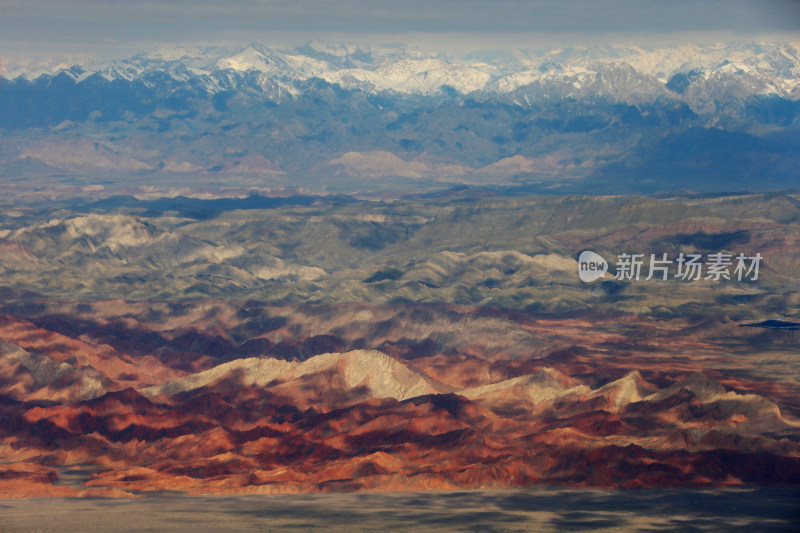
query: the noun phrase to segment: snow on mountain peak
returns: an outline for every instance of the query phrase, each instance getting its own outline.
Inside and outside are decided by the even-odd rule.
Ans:
[[[261,51],[257,50],[251,45],[245,49],[229,57],[219,59],[216,63],[217,68],[224,69],[229,68],[240,71],[255,70],[265,72],[269,72],[273,67],[273,62],[264,54]]]
[[[344,88],[375,92],[387,91],[405,94],[437,95],[448,87],[462,94],[485,90],[497,93],[510,93],[526,86],[541,84],[567,91],[596,91],[600,94],[615,95],[653,90],[656,84],[667,85],[674,76],[687,76],[686,85],[698,80],[729,79],[751,94],[775,94],[789,98],[800,85],[800,43],[759,43],[698,45],[694,44],[654,48],[620,45],[597,47],[552,48],[538,51],[532,50],[474,52],[459,58],[452,58],[395,45],[377,46],[313,41],[294,49],[272,48],[255,42],[240,48],[167,46],[101,66],[58,69],[79,84],[96,72],[108,80],[122,79],[131,82],[138,79],[148,86],[153,83],[151,74],[160,72],[179,82],[193,83],[211,93],[234,88],[255,78],[244,73],[256,73],[260,88],[279,87],[284,94],[298,94],[303,91],[298,82],[319,78]],[[735,78],[746,74],[758,81]]]

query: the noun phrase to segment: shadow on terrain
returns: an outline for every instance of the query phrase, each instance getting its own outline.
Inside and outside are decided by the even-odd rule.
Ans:
[[[439,492],[315,494],[226,497],[201,496],[191,497],[168,493],[148,494],[143,499],[125,500],[76,499],[0,500],[0,512],[8,517],[2,531],[17,531],[33,527],[47,531],[51,522],[63,527],[91,523],[99,527],[113,524],[118,531],[145,531],[168,527],[173,531],[211,530],[221,526],[226,530],[266,528],[270,531],[324,529],[336,531],[423,530],[452,531],[597,531],[610,529],[648,531],[795,531],[800,521],[800,491],[795,488],[772,488],[713,490],[653,490],[619,491],[533,488],[516,490]],[[118,521],[124,516],[141,518],[129,521]]]

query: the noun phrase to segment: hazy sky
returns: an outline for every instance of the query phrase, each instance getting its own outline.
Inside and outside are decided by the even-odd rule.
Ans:
[[[173,0],[0,0],[0,59],[32,53],[63,54],[115,55],[163,44],[233,44],[257,41],[267,44],[298,44],[313,39],[376,42],[403,42],[427,48],[493,48],[509,46],[607,42],[714,40],[795,36],[800,41],[800,0],[484,0],[407,0],[400,2],[353,0]]]

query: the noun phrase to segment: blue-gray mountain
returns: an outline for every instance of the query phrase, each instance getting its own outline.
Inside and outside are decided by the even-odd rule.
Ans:
[[[515,187],[530,191],[650,193],[681,188],[707,192],[795,187],[800,177],[800,55],[797,44],[746,44],[660,48],[602,47],[469,54],[456,58],[402,48],[311,43],[291,51],[254,44],[238,49],[160,49],[104,65],[86,65],[53,72],[36,71],[25,65],[7,65],[0,89],[0,180],[6,184],[39,177],[71,178],[75,183],[230,183],[253,186],[301,186],[314,190],[354,191],[439,188],[456,184]]]

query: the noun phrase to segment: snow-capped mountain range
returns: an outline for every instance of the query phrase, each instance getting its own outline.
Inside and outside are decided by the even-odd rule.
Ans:
[[[502,94],[514,93],[528,87],[558,87],[563,96],[584,96],[591,93],[617,97],[634,91],[652,98],[664,93],[681,94],[693,83],[733,87],[739,92],[778,96],[795,100],[800,98],[800,43],[765,44],[761,43],[690,45],[647,49],[635,46],[576,47],[506,52],[473,53],[458,57],[428,53],[399,46],[344,45],[313,42],[294,49],[273,48],[254,43],[238,48],[200,47],[173,47],[156,49],[103,65],[76,66],[43,74],[40,70],[26,70],[25,65],[12,66],[3,76],[8,79],[48,77],[63,72],[79,83],[98,77],[107,80],[139,81],[148,86],[167,81],[186,83],[211,95],[241,87],[289,96],[300,94],[310,79],[317,78],[349,90],[357,89],[371,93],[391,93],[424,95],[485,93]]]
[[[76,65],[47,72],[10,65],[0,81],[0,182],[7,176],[15,184],[21,176],[105,180],[114,175],[126,184],[132,175],[156,184],[177,179],[246,182],[251,185],[348,191],[471,185],[534,186],[542,190],[649,192],[678,188],[708,191],[797,187],[800,169],[800,43],[688,45],[647,49],[633,46],[582,47],[471,53],[456,57],[403,47],[312,43],[289,50],[254,43],[236,48],[200,47],[161,48],[109,63]]]

